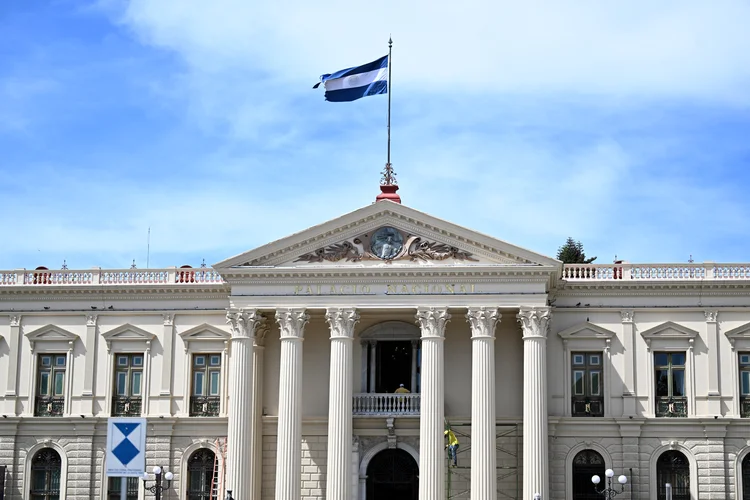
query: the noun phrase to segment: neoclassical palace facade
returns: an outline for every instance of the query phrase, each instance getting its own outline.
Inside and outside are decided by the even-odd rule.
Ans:
[[[622,500],[664,499],[666,482],[672,485],[673,499],[750,499],[750,264],[566,264],[385,200],[206,268],[50,270],[0,271],[0,466],[5,499],[118,499],[124,484],[128,500],[151,497],[139,479],[107,478],[105,472],[107,421],[112,415],[147,418],[146,462],[175,474],[163,498],[178,500],[223,498],[228,489],[237,500],[391,500],[508,499],[579,500],[599,498],[590,479],[610,468],[627,478]],[[446,431],[458,440],[455,467],[446,450]]]

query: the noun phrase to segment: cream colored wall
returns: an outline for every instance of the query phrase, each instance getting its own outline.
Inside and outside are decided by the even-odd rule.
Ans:
[[[522,418],[523,414],[523,343],[521,327],[515,317],[516,313],[512,311],[504,312],[496,331],[496,414],[497,418]]]

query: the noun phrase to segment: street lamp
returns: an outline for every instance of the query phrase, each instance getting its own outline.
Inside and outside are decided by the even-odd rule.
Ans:
[[[602,481],[598,475],[594,475],[591,480],[594,485],[594,488],[597,493],[604,496],[605,500],[610,500],[620,493],[624,492],[624,486],[627,482],[627,479],[625,475],[620,475],[617,480],[622,488],[617,492],[613,486],[614,476],[614,471],[610,469],[605,470],[606,482],[605,487],[599,490],[597,486]]]
[[[158,466],[155,466],[152,471],[155,477],[154,483],[152,486],[148,486],[147,481],[149,480],[149,476],[148,472],[143,472],[142,477],[145,489],[153,493],[156,500],[161,500],[161,495],[164,490],[169,488],[174,475],[170,470],[163,474],[162,473],[162,468]],[[162,475],[167,484],[162,485]]]

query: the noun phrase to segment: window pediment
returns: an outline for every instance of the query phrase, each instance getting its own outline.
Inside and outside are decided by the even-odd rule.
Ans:
[[[599,339],[606,340],[610,339],[616,335],[613,331],[604,328],[595,324],[589,322],[585,322],[571,327],[557,333],[562,339],[566,340],[587,339]]]
[[[223,342],[228,340],[232,337],[230,333],[214,326],[205,323],[189,329],[183,332],[179,333],[179,335],[183,340],[186,350],[189,349],[190,342],[204,342],[219,341]]]
[[[74,342],[79,338],[79,336],[58,326],[50,324],[29,332],[25,334],[30,343],[31,350],[33,351],[36,343],[39,342],[67,342],[69,345]]]
[[[112,342],[141,342],[145,345],[149,345],[156,335],[134,325],[127,323],[102,334],[102,336],[105,340],[108,351],[111,350]]]
[[[684,347],[686,348],[693,344],[694,340],[698,335],[697,331],[691,329],[673,322],[668,321],[640,333],[650,350],[653,340],[664,340],[671,346]]]
[[[750,345],[750,323],[740,326],[725,332],[725,336],[727,337],[730,342],[732,349],[736,349],[738,341],[742,344],[746,345]]]

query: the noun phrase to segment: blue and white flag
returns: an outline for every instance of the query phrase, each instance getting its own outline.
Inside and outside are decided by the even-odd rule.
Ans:
[[[325,99],[331,102],[344,102],[353,101],[362,97],[380,94],[386,94],[388,90],[388,55],[367,64],[338,71],[332,74],[325,74],[321,76],[321,81],[312,88],[317,88],[322,82],[326,90]]]

